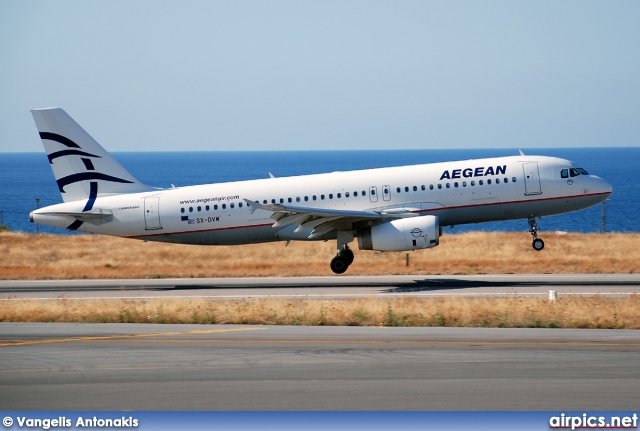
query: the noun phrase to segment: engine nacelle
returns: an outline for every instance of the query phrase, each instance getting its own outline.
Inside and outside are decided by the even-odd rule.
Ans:
[[[434,247],[439,244],[440,229],[438,217],[431,215],[399,219],[357,231],[359,249],[366,250],[391,251],[402,251],[422,249]]]

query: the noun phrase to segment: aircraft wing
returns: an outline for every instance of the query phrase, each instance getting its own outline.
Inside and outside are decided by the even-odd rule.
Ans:
[[[322,208],[313,208],[300,206],[277,204],[261,204],[257,202],[245,199],[251,210],[261,209],[273,212],[271,218],[275,220],[273,228],[282,228],[291,225],[298,225],[298,228],[293,232],[301,232],[313,228],[311,233],[309,239],[317,238],[335,229],[338,224],[351,223],[366,220],[376,220],[383,221],[400,218],[417,216],[411,210],[400,208],[393,208],[377,210],[361,211],[342,210]]]

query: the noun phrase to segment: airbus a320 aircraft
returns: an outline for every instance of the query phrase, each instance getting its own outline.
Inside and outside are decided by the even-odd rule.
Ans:
[[[437,246],[444,226],[514,219],[527,219],[535,250],[543,250],[544,242],[538,237],[537,218],[583,209],[607,200],[613,189],[607,182],[566,160],[552,157],[524,155],[331,173],[160,189],[143,184],[130,174],[64,111],[58,107],[31,110],[64,202],[33,211],[30,215],[31,222],[74,230],[143,240],[205,245],[231,245],[294,240],[336,240],[338,253],[329,264],[334,273],[343,274],[352,263],[355,257],[349,245],[356,237],[360,250],[401,251],[425,249]]]

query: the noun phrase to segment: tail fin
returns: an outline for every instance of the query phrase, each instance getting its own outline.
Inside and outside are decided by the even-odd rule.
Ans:
[[[139,181],[124,168],[86,132],[63,110],[59,108],[42,108],[31,111],[42,141],[64,202],[87,200],[86,211],[90,210],[96,198],[103,195],[142,192],[152,189]]]

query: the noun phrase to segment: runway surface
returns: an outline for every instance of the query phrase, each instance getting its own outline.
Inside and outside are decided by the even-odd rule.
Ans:
[[[0,323],[0,405],[7,410],[84,410],[550,410],[633,410],[640,398],[640,331],[602,330],[440,328],[287,327],[266,326]],[[0,281],[0,300],[67,298],[80,300],[98,298],[206,297],[219,300],[264,297],[345,298],[365,296],[547,296],[550,289],[559,295],[594,295],[623,296],[640,293],[640,275],[483,275],[479,276],[420,276],[117,280],[29,281]]]
[[[640,396],[640,331],[604,330],[440,328],[315,327],[195,325],[75,324],[0,323],[0,405],[7,410],[398,410],[635,410]]]
[[[390,276],[275,277],[271,278],[218,278],[123,280],[48,280],[26,281],[6,280],[0,281],[0,300],[28,298],[44,299],[55,298],[137,298],[174,297],[205,297],[215,299],[229,299],[271,297],[341,298],[367,296],[449,296],[453,295],[478,296],[548,296],[549,290],[555,290],[560,297],[564,295],[608,295],[623,296],[640,293],[640,274],[539,275],[512,274],[508,275]]]

